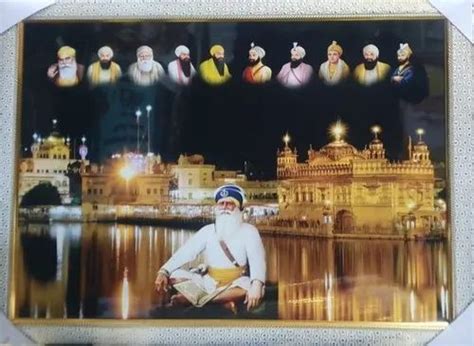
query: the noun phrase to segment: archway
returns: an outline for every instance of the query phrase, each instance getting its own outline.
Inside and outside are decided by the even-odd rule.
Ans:
[[[354,229],[354,219],[353,215],[350,211],[346,210],[341,210],[337,212],[335,222],[335,231],[338,233],[352,233]]]

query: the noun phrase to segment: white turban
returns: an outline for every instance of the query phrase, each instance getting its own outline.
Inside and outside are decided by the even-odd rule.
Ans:
[[[140,46],[137,50],[136,53],[137,57],[140,53],[147,51],[152,55],[153,55],[153,50],[149,46],[143,45],[144,46]]]
[[[256,46],[255,45],[253,41],[250,46],[251,46],[251,48],[249,52],[251,51],[255,51],[255,52],[260,59],[261,59],[265,56],[266,52],[265,51],[262,47]]]
[[[104,46],[100,48],[97,53],[100,59],[100,55],[103,54],[109,54],[111,58],[112,58],[114,54],[113,55],[113,50],[108,46]]]
[[[306,54],[305,49],[302,47],[300,45],[299,47],[297,42],[293,42],[293,49],[292,47],[291,52],[296,52],[303,59]]]
[[[377,59],[379,56],[379,50],[375,45],[371,44],[368,44],[370,45],[366,45],[363,49],[363,52],[364,54],[370,52],[372,52],[375,56]]]
[[[407,52],[408,56],[411,56],[413,53],[408,43],[400,43],[399,46],[399,50],[396,52],[399,54],[403,52]]]
[[[175,54],[178,58],[181,54],[190,54],[190,52],[189,48],[183,45],[179,45],[175,50]]]

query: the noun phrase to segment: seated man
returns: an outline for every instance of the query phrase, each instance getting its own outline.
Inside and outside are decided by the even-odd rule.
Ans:
[[[263,297],[266,272],[265,253],[258,230],[253,226],[243,222],[242,215],[243,205],[245,196],[243,189],[236,185],[224,185],[216,190],[215,195],[216,206],[215,210],[216,218],[215,223],[204,226],[175,253],[159,270],[155,283],[157,291],[166,291],[169,284],[174,284],[187,280],[191,280],[210,294],[220,287],[229,285],[224,291],[213,298],[212,302],[224,304],[228,303],[232,304],[243,300],[249,310],[258,305]],[[200,253],[204,253],[206,272],[199,273],[180,269],[183,265],[195,259]],[[171,304],[188,303],[185,297],[181,294],[176,294],[171,299]]]

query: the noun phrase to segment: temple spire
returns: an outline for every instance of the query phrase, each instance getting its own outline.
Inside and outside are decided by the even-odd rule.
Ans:
[[[419,137],[419,142],[423,142],[423,138],[422,137],[424,134],[425,133],[424,129],[420,128],[419,127],[416,131],[416,132]]]
[[[289,148],[288,142],[289,143],[291,139],[291,137],[289,135],[288,130],[285,135],[283,137],[283,141],[285,144],[285,149],[288,148]]]
[[[336,142],[338,142],[342,141],[344,136],[346,133],[347,129],[346,125],[339,120],[337,122],[332,124],[330,127],[330,133],[334,138]]]
[[[411,136],[408,136],[408,159],[411,160],[412,160],[412,140]]]

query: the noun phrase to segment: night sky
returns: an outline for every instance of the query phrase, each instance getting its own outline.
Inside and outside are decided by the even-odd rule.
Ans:
[[[371,139],[370,126],[376,123],[383,127],[382,137],[390,159],[406,159],[406,138],[416,127],[424,127],[427,132],[425,140],[431,147],[434,160],[445,161],[445,43],[443,20],[408,21],[340,22],[304,22],[172,23],[147,22],[143,23],[25,23],[23,90],[22,97],[22,145],[28,147],[35,130],[44,136],[51,131],[51,119],[58,118],[60,132],[74,139],[86,134],[92,161],[100,162],[113,153],[125,150],[134,150],[136,145],[136,109],[140,107],[144,114],[147,103],[152,105],[151,119],[152,147],[161,154],[165,161],[176,161],[180,153],[203,153],[207,163],[214,163],[223,169],[243,169],[244,160],[255,179],[275,177],[276,149],[282,146],[281,136],[288,130],[298,150],[300,162],[307,159],[306,151],[311,143],[316,150],[328,142],[327,126],[339,118],[349,125],[347,140],[361,150]],[[368,87],[361,87],[350,81],[335,87],[324,86],[316,77],[305,87],[295,90],[284,88],[274,81],[264,85],[247,85],[242,82],[241,76],[247,62],[249,46],[252,41],[266,50],[264,61],[273,71],[273,79],[289,60],[292,42],[296,41],[306,49],[305,61],[317,71],[326,58],[326,49],[333,39],[344,48],[343,58],[352,70],[361,62],[363,46],[371,42],[380,48],[380,60],[397,68],[396,51],[400,42],[408,42],[413,50],[419,76],[428,76],[430,93],[426,98],[419,96],[422,90],[412,89],[400,96],[389,83]],[[170,61],[175,59],[174,48],[183,43],[190,48],[194,67],[207,58],[209,47],[217,42],[226,48],[226,60],[233,78],[225,85],[213,87],[196,78],[190,87],[180,88],[168,81],[149,87],[136,87],[125,77],[113,86],[90,89],[85,78],[78,87],[57,89],[46,77],[47,68],[55,62],[57,49],[64,44],[76,48],[76,61],[86,67],[97,59],[97,49],[104,45],[112,46],[115,54],[114,59],[125,73],[130,64],[136,61],[135,49],[144,44],[153,47],[155,59],[165,68]],[[141,134],[146,133],[146,117],[141,118]],[[141,137],[141,148],[146,149],[146,138]]]

